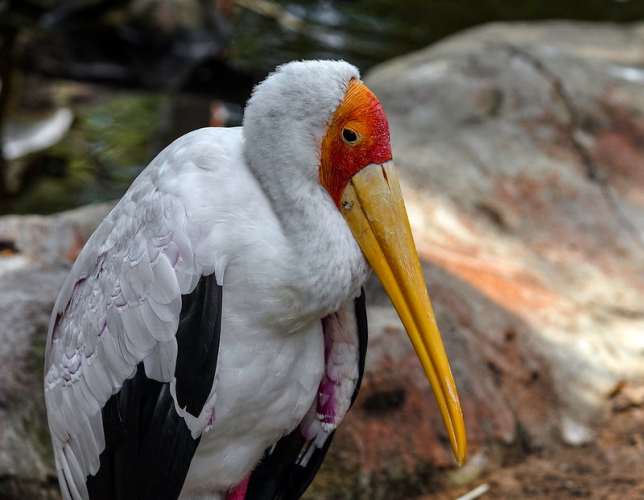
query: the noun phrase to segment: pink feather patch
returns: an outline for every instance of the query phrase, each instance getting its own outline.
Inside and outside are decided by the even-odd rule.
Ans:
[[[248,486],[250,475],[249,475],[226,496],[226,500],[245,500],[245,497]]]

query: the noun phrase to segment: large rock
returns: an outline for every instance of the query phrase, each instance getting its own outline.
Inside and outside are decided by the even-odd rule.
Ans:
[[[461,34],[428,49],[379,66],[365,80],[381,100],[390,120],[393,148],[428,286],[459,390],[469,435],[470,464],[456,472],[441,420],[424,375],[396,315],[376,280],[368,282],[370,347],[361,398],[340,429],[322,470],[307,498],[407,498],[440,486],[445,477],[464,485],[483,470],[559,443],[581,444],[593,439],[592,424],[605,407],[606,395],[619,383],[644,376],[644,315],[641,304],[644,288],[641,264],[644,250],[644,72],[631,65],[644,63],[643,28],[552,23],[539,25],[495,25]],[[0,260],[0,497],[43,498],[55,495],[55,483],[42,402],[41,375],[44,335],[51,306],[72,259],[109,207],[101,206],[49,218],[33,217],[0,219],[0,239],[8,250]]]
[[[643,29],[554,23],[542,25],[494,25],[457,36],[439,45],[380,66],[366,79],[383,103],[391,125],[393,149],[404,184],[421,256],[464,280],[510,314],[534,328],[539,352],[547,357],[556,381],[556,392],[566,411],[581,419],[591,416],[607,391],[621,379],[643,375],[644,322],[642,261],[644,248],[644,72],[628,65],[638,52],[644,61]],[[481,315],[467,314],[467,321],[491,342],[501,338],[478,324]]]
[[[54,302],[73,261],[89,236],[111,208],[112,203],[88,207],[52,217],[28,216],[24,217],[10,216],[0,218],[0,498],[31,499],[60,498],[57,482],[44,404],[42,371],[48,322]]]
[[[473,470],[490,457],[501,459],[557,443],[582,444],[594,438],[590,428],[606,407],[606,396],[620,383],[644,376],[644,272],[644,71],[631,65],[644,62],[644,28],[561,23],[533,25],[492,25],[460,34],[427,49],[378,66],[366,76],[366,82],[382,102],[390,123],[394,154],[420,256],[427,263],[427,279],[463,403]],[[363,472],[386,463],[401,466],[401,456],[412,454],[418,459],[403,467],[408,474],[423,464],[448,464],[446,446],[431,449],[443,433],[433,403],[422,414],[413,402],[431,398],[420,379],[420,389],[406,379],[408,373],[421,378],[399,326],[383,335],[378,322],[372,328],[371,374],[365,391],[376,390],[376,378],[403,378],[399,386],[426,392],[426,399],[412,397],[377,430],[352,415],[350,426],[361,431],[347,439],[358,440]],[[385,448],[378,465],[365,458]],[[368,409],[369,396],[362,395],[359,407]],[[392,365],[389,358],[410,361]],[[372,356],[382,349],[388,357]]]

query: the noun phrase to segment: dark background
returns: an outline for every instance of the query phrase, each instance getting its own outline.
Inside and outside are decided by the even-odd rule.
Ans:
[[[300,58],[343,58],[357,65],[363,72],[378,62],[418,49],[458,31],[484,23],[500,21],[559,19],[628,22],[643,18],[644,2],[617,0],[562,1],[542,0],[511,2],[500,0],[375,0],[290,2],[281,0],[0,0],[0,77],[4,83],[0,97],[0,124],[5,144],[29,136],[36,142],[23,155],[0,159],[0,213],[49,213],[120,196],[138,173],[161,148],[183,133],[210,124],[239,125],[244,104],[253,86],[278,64]],[[48,126],[56,139],[36,140],[35,128]]]

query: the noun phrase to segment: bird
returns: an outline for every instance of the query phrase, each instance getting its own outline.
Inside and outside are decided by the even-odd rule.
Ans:
[[[295,61],[280,66],[252,90],[240,128],[203,128],[181,136],[155,157],[91,236],[75,261],[54,305],[47,337],[44,373],[44,392],[58,478],[64,499],[150,499],[207,498],[218,500],[296,499],[302,495],[318,471],[337,428],[357,396],[363,375],[368,336],[363,284],[373,271],[377,275],[398,313],[433,390],[458,465],[466,459],[466,434],[460,403],[424,281],[393,160],[388,122],[381,103],[362,81],[357,67],[343,61]]]

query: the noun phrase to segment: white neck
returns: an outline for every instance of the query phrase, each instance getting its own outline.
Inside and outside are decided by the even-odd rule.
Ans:
[[[319,181],[320,146],[334,112],[342,101],[351,78],[360,78],[357,69],[345,62],[314,61],[302,63],[291,63],[281,67],[254,91],[246,109],[243,127],[246,160],[265,191],[280,222],[294,259],[290,271],[294,305],[302,319],[328,314],[339,308],[342,303],[359,293],[360,287],[368,277],[369,267],[351,231],[327,192]]]
[[[359,246],[346,222],[326,191],[320,186],[320,190],[312,192],[306,199],[299,199],[290,210],[278,214],[286,235],[298,261],[294,268],[299,270],[301,286],[296,285],[302,298],[301,307],[309,313],[325,316],[338,309],[343,303],[359,294],[360,288],[369,276],[370,268]]]

